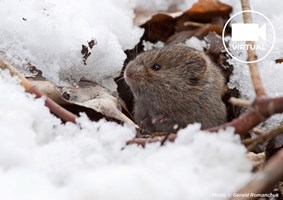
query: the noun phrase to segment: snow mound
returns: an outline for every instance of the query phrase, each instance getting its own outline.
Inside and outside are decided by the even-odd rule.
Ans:
[[[49,110],[45,107],[43,99],[34,99],[33,95],[27,94],[18,83],[17,79],[13,78],[5,71],[0,71],[0,93],[3,94],[0,99],[0,193],[1,199],[18,200],[26,200],[51,199],[55,200],[120,199],[146,199],[150,200],[165,199],[213,199],[212,195],[216,193],[231,193],[248,181],[251,176],[251,164],[245,157],[246,150],[241,144],[238,136],[234,134],[233,129],[228,129],[217,134],[207,133],[200,131],[200,124],[191,125],[180,131],[175,143],[168,143],[161,148],[159,143],[150,144],[143,148],[136,145],[126,146],[126,142],[135,136],[134,127],[123,126],[103,120],[96,122],[89,121],[86,116],[79,117],[78,125],[70,123],[62,124],[57,118],[50,114]]]
[[[118,4],[115,0],[94,1],[90,0],[83,1],[69,0],[48,0],[42,1],[28,0],[24,1],[18,0],[2,0],[0,3],[0,33],[0,53],[4,54],[9,61],[15,64],[19,67],[26,66],[30,64],[34,65],[43,71],[43,75],[48,79],[53,81],[58,84],[66,84],[78,81],[82,77],[91,80],[101,81],[117,74],[121,68],[126,57],[124,50],[133,48],[138,42],[143,33],[143,30],[133,25],[133,20],[134,15],[131,7],[127,5],[127,1],[122,1]],[[86,46],[91,54],[86,61],[86,66],[83,61],[82,45]],[[93,40],[98,43],[92,48],[88,47],[88,43]],[[113,91],[115,86],[107,84]]]

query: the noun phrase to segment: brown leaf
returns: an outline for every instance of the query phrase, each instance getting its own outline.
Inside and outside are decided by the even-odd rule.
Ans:
[[[169,37],[169,36],[173,34],[175,30],[175,26],[176,20],[172,17],[166,14],[160,13],[161,14],[157,14],[151,17],[152,18],[143,25],[141,27],[145,29],[144,38],[145,40],[153,42],[160,41],[161,41],[165,42]]]
[[[232,7],[226,4],[222,3],[217,0],[199,0],[197,3],[193,4],[192,8],[188,10],[188,14],[194,19],[197,19],[210,20],[215,17],[218,16],[227,16],[232,11]]]
[[[211,24],[211,26],[216,26],[212,28],[217,32],[217,33],[222,32],[222,28],[229,17],[229,13],[232,11],[232,7],[231,7],[216,0],[199,0],[198,2],[193,5],[190,9],[186,11],[180,16],[175,20],[177,20],[176,25],[176,31],[191,30],[199,27],[193,26],[192,23],[194,23],[198,24],[202,26],[207,23]],[[203,25],[200,24],[203,23]]]

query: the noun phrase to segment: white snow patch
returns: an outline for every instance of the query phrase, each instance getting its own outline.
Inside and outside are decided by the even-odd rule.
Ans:
[[[190,47],[200,51],[204,51],[203,50],[206,46],[206,42],[202,40],[200,40],[194,36],[190,38],[191,39],[186,40],[185,44]]]
[[[146,51],[151,50],[157,48],[158,48],[158,49],[163,47],[164,46],[164,42],[160,41],[155,42],[157,43],[152,43],[148,41],[143,41],[142,43],[144,47],[143,50]]]
[[[147,0],[143,1],[139,0],[134,0],[134,3],[135,7],[142,8],[150,10],[159,11],[167,11],[170,7],[171,6],[177,6],[184,3],[184,0]]]

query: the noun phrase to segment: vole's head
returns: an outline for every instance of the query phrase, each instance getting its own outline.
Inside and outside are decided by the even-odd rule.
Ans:
[[[172,46],[167,46],[160,49],[153,50],[149,51],[143,53],[138,56],[127,65],[125,70],[124,77],[127,83],[131,88],[134,93],[141,92],[146,90],[155,91],[159,91],[161,90],[165,92],[173,89],[177,87],[196,87],[205,76],[207,71],[208,59],[203,53],[191,48],[184,45],[176,45]]]

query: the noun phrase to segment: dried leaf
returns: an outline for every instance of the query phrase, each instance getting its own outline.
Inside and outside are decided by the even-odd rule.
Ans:
[[[73,88],[62,88],[62,92],[68,93],[68,99],[67,101],[84,107],[93,109],[98,112],[108,117],[121,121],[125,122],[129,124],[135,125],[134,122],[121,112],[122,108],[122,107],[117,98],[110,94],[108,90],[99,85],[95,83],[86,81],[83,81],[79,83],[79,87]]]
[[[59,104],[63,105],[70,109],[73,109],[79,112],[82,112],[89,108],[95,112],[91,113],[95,120],[101,119],[103,116],[114,119],[134,125],[134,122],[121,112],[122,108],[124,105],[121,100],[111,95],[109,91],[101,86],[97,85],[96,83],[85,81],[81,81],[78,87],[58,87],[50,81],[41,81],[29,79],[34,87],[35,86],[47,96],[52,99]],[[97,115],[96,112],[103,114],[101,115]],[[73,105],[76,108],[72,108]]]
[[[175,26],[176,20],[172,17],[166,14],[160,13],[161,14],[157,14],[151,17],[152,18],[143,25],[141,27],[145,29],[144,38],[145,40],[153,42],[159,41],[163,41],[165,42],[169,37],[169,36],[173,34],[175,30]]]
[[[247,157],[252,163],[253,167],[253,171],[256,172],[254,171],[258,171],[262,169],[263,169],[264,165],[265,165],[266,161],[265,153],[260,153],[256,154],[252,152],[248,152]]]
[[[177,20],[176,25],[176,31],[192,30],[196,28],[198,28],[193,26],[189,23],[196,23],[197,21],[197,24],[201,23],[205,24],[207,23],[211,25],[212,27],[217,33],[222,32],[222,29],[226,21],[229,17],[229,13],[232,11],[232,7],[231,7],[216,0],[199,0],[198,2],[193,5],[190,9],[186,11],[180,16],[175,20]]]
[[[40,91],[47,96],[57,103],[62,105],[67,104],[69,104],[69,102],[65,101],[64,97],[63,99],[61,93],[57,86],[52,82],[47,80],[36,80],[32,78],[27,79],[30,81],[31,85],[35,86]]]
[[[193,19],[211,20],[213,18],[217,16],[227,16],[232,11],[232,7],[226,4],[222,3],[217,0],[199,0],[197,3],[193,4],[192,8],[189,9],[187,13]]]

